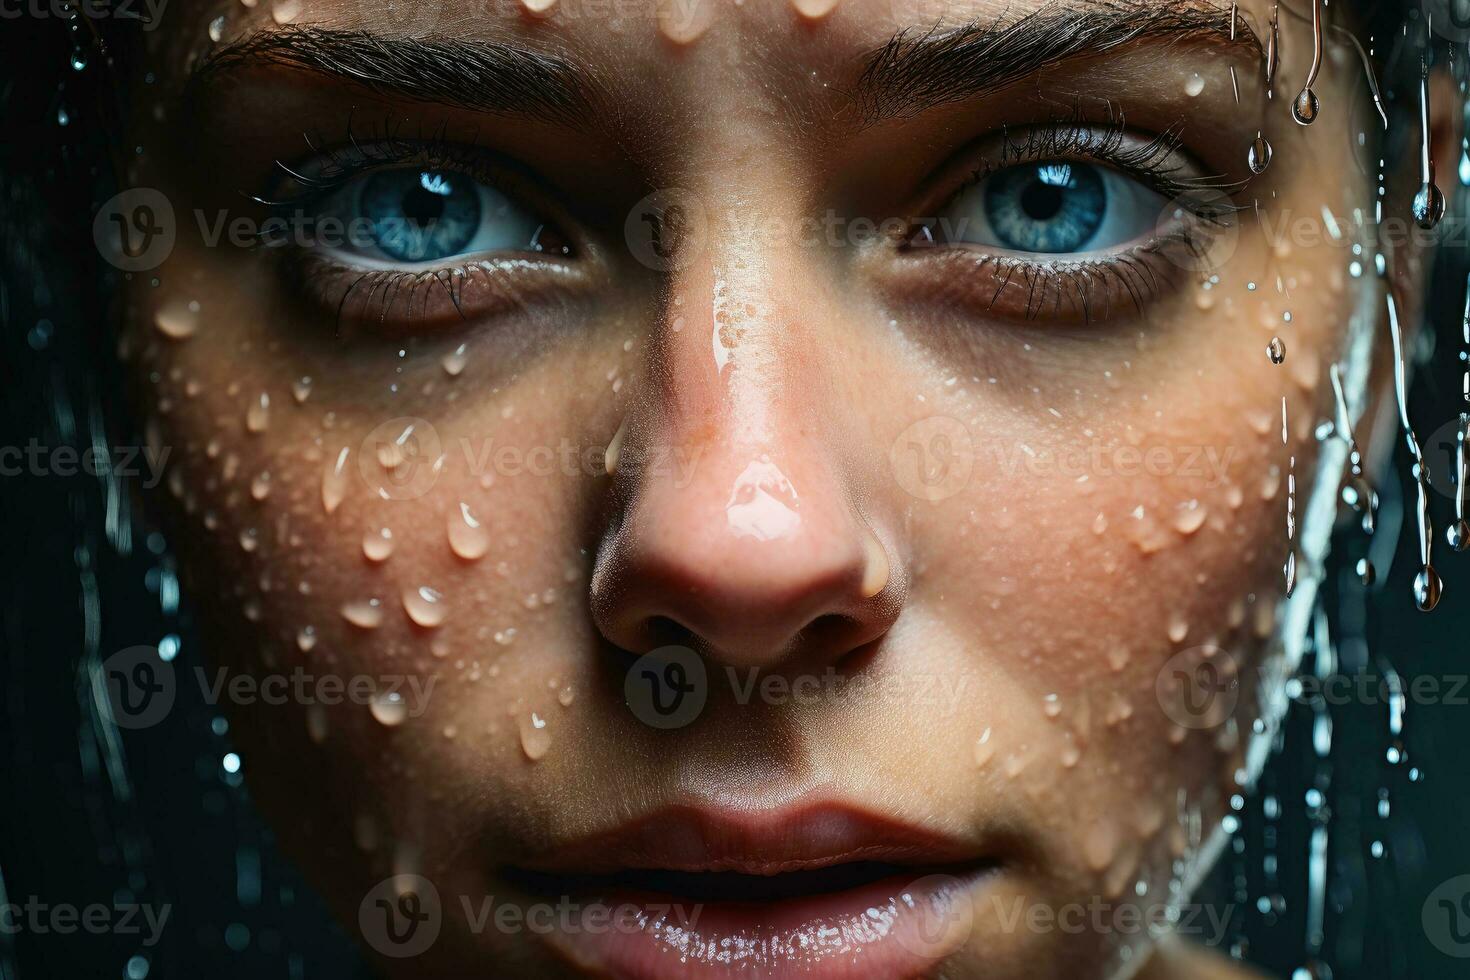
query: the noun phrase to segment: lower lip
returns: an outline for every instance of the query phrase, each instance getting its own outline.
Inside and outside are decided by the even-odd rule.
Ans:
[[[646,893],[609,893],[583,903],[581,913],[545,937],[579,969],[603,976],[648,978],[757,976],[779,980],[792,977],[823,979],[919,976],[966,944],[973,924],[973,894],[987,871],[968,873],[894,876],[846,890],[767,903],[704,902]]]

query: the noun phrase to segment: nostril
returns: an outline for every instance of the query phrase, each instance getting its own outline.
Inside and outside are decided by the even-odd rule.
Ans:
[[[676,645],[698,649],[698,640],[693,631],[669,616],[661,615],[652,615],[647,621],[645,628],[646,643],[650,650],[665,646]]]

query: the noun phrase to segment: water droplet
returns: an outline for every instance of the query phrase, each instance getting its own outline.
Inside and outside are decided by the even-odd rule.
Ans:
[[[1271,145],[1261,132],[1253,141],[1248,152],[1248,166],[1254,174],[1262,174],[1270,164],[1273,153]]]
[[[1285,594],[1288,598],[1293,594],[1296,582],[1297,568],[1296,554],[1294,549],[1289,552],[1283,569],[1283,573],[1285,582]]]
[[[544,757],[549,750],[551,743],[551,737],[546,721],[533,711],[527,716],[521,716],[519,723],[519,733],[522,750],[528,759],[534,762]]]
[[[441,364],[445,372],[451,377],[455,377],[462,373],[467,363],[467,344],[462,343],[453,351],[445,355],[441,360]]]
[[[447,519],[447,528],[449,545],[454,554],[463,559],[470,561],[478,560],[488,552],[490,541],[489,532],[471,512],[466,502],[460,502],[457,513],[452,512]]]
[[[1442,581],[1433,566],[1425,566],[1416,576],[1413,586],[1416,605],[1421,611],[1430,612],[1439,604],[1443,588]]]
[[[250,487],[250,493],[253,500],[261,501],[267,498],[270,492],[271,484],[271,477],[269,471],[262,471],[253,478]]]
[[[373,562],[381,562],[390,557],[394,550],[395,543],[391,530],[386,526],[379,529],[369,529],[363,533],[362,549],[366,558]]]
[[[321,492],[322,503],[327,514],[331,514],[336,510],[345,496],[348,479],[346,471],[346,464],[350,451],[350,447],[343,447],[334,461],[327,466],[324,471]]]
[[[376,692],[371,699],[369,707],[372,717],[381,724],[388,727],[395,727],[403,723],[407,716],[407,704],[402,694],[396,691]]]
[[[304,403],[310,395],[312,388],[312,378],[308,376],[304,376],[292,383],[292,394],[295,401],[299,404]]]
[[[273,0],[271,15],[276,24],[284,25],[292,22],[300,15],[302,8],[301,0]]]
[[[1105,513],[1099,512],[1095,517],[1092,523],[1091,528],[1095,535],[1101,535],[1105,533],[1109,525]]]
[[[1374,582],[1376,578],[1376,570],[1372,562],[1366,558],[1361,558],[1356,565],[1356,571],[1363,586],[1371,586]]]
[[[246,414],[246,430],[252,433],[259,433],[268,429],[269,421],[270,402],[268,393],[262,391],[257,400],[251,403]]]
[[[154,322],[159,332],[172,339],[181,340],[193,336],[197,329],[200,306],[197,301],[174,298],[164,302],[155,313]]]
[[[575,692],[572,686],[566,685],[561,688],[558,694],[557,699],[559,704],[564,707],[570,707],[573,703],[575,699]]]
[[[876,536],[870,533],[866,537],[865,544],[867,555],[863,579],[860,588],[862,597],[866,599],[876,597],[889,584],[890,568],[886,550]]]
[[[1280,364],[1284,362],[1286,355],[1285,345],[1283,340],[1279,337],[1273,337],[1268,344],[1267,351],[1268,359],[1274,364]]]
[[[402,600],[405,611],[410,619],[417,625],[427,628],[438,627],[445,620],[448,610],[441,592],[427,586],[421,586],[417,588],[406,590],[402,595]]]
[[[240,532],[239,539],[239,543],[242,550],[248,553],[252,553],[257,550],[259,540],[256,528],[245,528]]]
[[[1197,97],[1202,93],[1205,87],[1205,81],[1203,77],[1197,73],[1193,73],[1186,82],[1184,89],[1185,93],[1190,97]]]
[[[988,726],[976,741],[974,748],[974,760],[977,767],[982,767],[988,764],[994,754],[995,746],[991,741],[992,730]]]
[[[1316,119],[1320,109],[1320,102],[1315,93],[1309,88],[1304,88],[1294,101],[1292,107],[1293,117],[1298,124],[1309,125]]]
[[[694,42],[708,30],[714,19],[714,3],[710,0],[684,0],[677,3],[662,2],[657,5],[658,22],[660,31],[666,38],[677,44],[688,44]]]
[[[1174,521],[1176,530],[1185,535],[1192,535],[1202,527],[1208,516],[1208,509],[1202,505],[1195,498],[1180,505]]]
[[[364,600],[349,601],[342,606],[340,612],[344,619],[354,626],[364,629],[373,629],[380,625],[383,615],[381,602],[377,597]]]
[[[1182,614],[1175,613],[1170,619],[1167,634],[1170,641],[1174,643],[1182,643],[1187,636],[1189,631],[1189,624]]]
[[[1421,229],[1433,229],[1442,219],[1446,208],[1444,194],[1433,182],[1425,182],[1417,192],[1412,203],[1412,216]]]
[[[209,39],[213,42],[217,43],[221,40],[226,19],[222,16],[218,16],[209,23],[207,32]]]
[[[314,744],[320,744],[325,741],[328,733],[328,724],[327,717],[324,707],[318,703],[306,706],[306,723],[308,736]]]
[[[622,421],[607,447],[604,458],[606,475],[613,476],[616,472],[627,427],[627,418]]]
[[[1446,534],[1447,541],[1450,547],[1457,552],[1462,552],[1470,547],[1470,524],[1465,519],[1461,518],[1450,524],[1447,529]]]
[[[296,640],[298,648],[303,652],[308,652],[316,646],[317,639],[317,635],[314,627],[308,624],[298,632]]]

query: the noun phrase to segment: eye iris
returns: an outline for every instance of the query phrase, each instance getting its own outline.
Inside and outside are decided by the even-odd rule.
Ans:
[[[1103,181],[1093,167],[1083,164],[1046,162],[1033,165],[1012,167],[993,175],[987,183],[985,205],[991,227],[1004,246],[1019,251],[1051,253],[1070,253],[1082,250],[1103,225],[1107,202]]]
[[[481,207],[478,195],[453,175],[438,172],[409,170],[385,172],[373,176],[364,185],[361,202],[362,214],[372,222],[374,239],[381,250],[394,259],[410,262],[431,261],[461,253],[473,238],[481,221]]]

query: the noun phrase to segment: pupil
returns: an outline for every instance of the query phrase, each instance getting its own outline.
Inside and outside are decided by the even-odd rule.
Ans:
[[[405,217],[411,225],[421,228],[431,225],[443,215],[445,199],[442,195],[432,193],[420,186],[415,186],[404,194],[401,205]]]
[[[1021,193],[1021,206],[1027,217],[1037,221],[1046,221],[1055,217],[1062,209],[1065,188],[1052,185],[1033,179]]]

